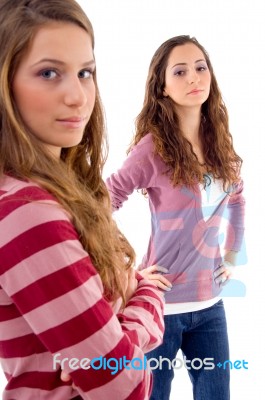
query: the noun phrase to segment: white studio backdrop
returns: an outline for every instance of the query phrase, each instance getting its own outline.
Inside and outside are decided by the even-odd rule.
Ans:
[[[244,360],[248,362],[248,369],[231,369],[231,400],[247,400],[262,397],[263,387],[262,367],[265,350],[261,327],[264,320],[264,312],[261,305],[261,295],[265,279],[263,255],[262,254],[264,218],[263,183],[262,174],[264,170],[263,163],[265,100],[265,27],[263,21],[262,0],[204,0],[200,1],[158,0],[78,0],[90,19],[94,27],[96,41],[95,52],[99,87],[106,113],[109,142],[109,155],[104,172],[104,178],[116,171],[126,156],[126,152],[134,131],[134,120],[141,109],[148,67],[153,54],[160,44],[171,37],[182,34],[188,34],[196,37],[209,53],[221,91],[230,115],[230,129],[233,136],[236,150],[244,161],[242,174],[245,182],[245,195],[247,203],[246,216],[246,238],[248,261],[242,268],[239,276],[246,286],[247,290],[245,298],[225,298],[231,349],[230,360]],[[146,250],[150,229],[148,202],[140,193],[135,193],[118,213],[115,217],[120,227],[136,249],[138,263]],[[171,400],[178,398],[189,400],[193,398],[187,371],[183,368],[176,371],[173,383]],[[5,377],[0,373],[0,392],[5,384]]]

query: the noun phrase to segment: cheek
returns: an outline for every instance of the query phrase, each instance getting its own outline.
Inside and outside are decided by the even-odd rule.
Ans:
[[[166,79],[165,88],[165,89],[168,95],[175,97],[176,97],[179,95],[181,88],[181,82],[176,79],[173,77],[169,77]]]
[[[16,91],[15,95],[15,99],[20,113],[25,122],[31,121],[35,117],[38,115],[43,114],[50,108],[52,107],[51,103],[52,97],[44,94],[39,91],[31,89],[27,86],[26,88],[21,87]]]
[[[43,101],[43,98],[41,94],[35,90],[31,89],[28,85],[16,85],[13,91],[16,104],[17,108],[22,120],[25,125],[32,133],[39,132],[39,128],[40,129],[45,126],[47,119],[44,115],[47,115],[47,108],[46,101]],[[40,136],[37,133],[36,136]]]
[[[211,77],[210,72],[207,77],[207,80],[209,88],[210,88],[211,84]]]

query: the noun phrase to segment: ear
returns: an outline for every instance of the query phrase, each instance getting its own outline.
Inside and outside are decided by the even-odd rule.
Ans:
[[[168,97],[168,95],[165,89],[163,91],[163,95],[164,97]]]

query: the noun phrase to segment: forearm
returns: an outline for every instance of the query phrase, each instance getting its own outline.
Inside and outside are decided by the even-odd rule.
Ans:
[[[158,346],[162,341],[164,330],[164,320],[163,315],[164,303],[163,296],[159,289],[148,280],[144,279],[140,274],[137,274],[138,282],[138,287],[133,297],[131,298],[123,312],[118,314],[118,315],[122,328],[134,343],[142,349],[144,353],[149,351]]]
[[[226,239],[225,248],[228,251],[233,251],[237,252],[240,251],[243,242],[244,232],[245,205],[245,200],[243,194],[243,182],[241,181],[237,186],[235,192],[230,195],[229,201],[227,207],[227,213],[225,216],[228,222],[227,229],[227,235]]]

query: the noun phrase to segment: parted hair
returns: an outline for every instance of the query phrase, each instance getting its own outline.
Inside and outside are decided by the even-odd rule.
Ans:
[[[200,136],[202,143],[206,169],[211,172],[214,178],[222,179],[225,188],[238,182],[242,160],[236,153],[233,146],[233,141],[229,129],[228,113],[219,88],[208,53],[196,39],[187,35],[180,35],[172,38],[164,42],[156,51],[150,63],[146,85],[143,107],[136,120],[136,126],[135,135],[128,151],[135,145],[148,133],[152,133],[156,153],[160,155],[167,166],[167,171],[174,186],[179,185],[193,186],[197,182],[204,182],[203,171],[191,144],[181,133],[179,119],[174,107],[173,99],[164,96],[165,80],[165,74],[170,53],[175,47],[191,43],[198,47],[203,53],[211,75],[211,83],[209,97],[202,105],[201,110]]]
[[[16,178],[36,183],[53,195],[64,209],[70,214],[81,243],[90,256],[94,265],[101,277],[107,298],[113,300],[121,296],[125,299],[124,295],[127,270],[133,265],[135,256],[132,248],[124,236],[118,229],[112,217],[110,201],[107,190],[102,178],[102,171],[108,150],[104,114],[98,89],[95,71],[93,77],[96,89],[95,105],[91,117],[84,130],[82,141],[77,145],[71,148],[62,148],[60,161],[53,159],[41,142],[37,140],[24,124],[16,105],[12,91],[12,84],[14,76],[22,58],[32,42],[37,30],[42,26],[55,21],[75,24],[85,30],[91,38],[94,50],[94,37],[93,28],[88,18],[75,0],[0,0],[0,158],[0,178],[4,174],[8,174]]]

